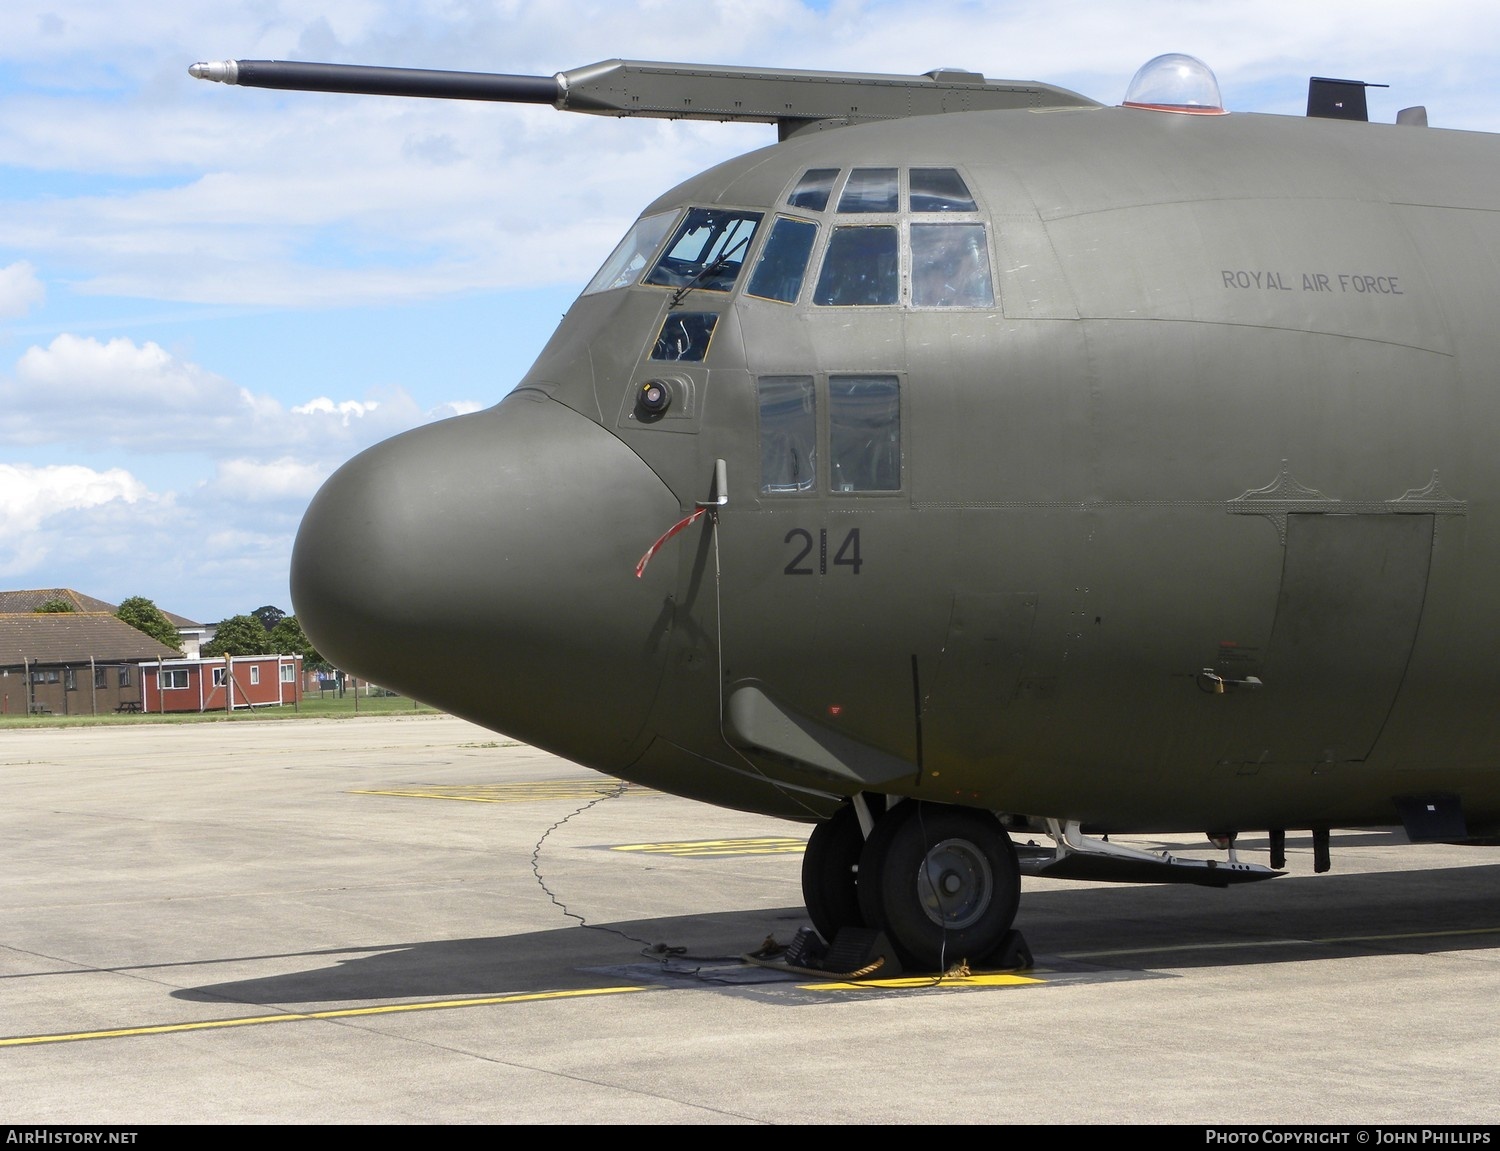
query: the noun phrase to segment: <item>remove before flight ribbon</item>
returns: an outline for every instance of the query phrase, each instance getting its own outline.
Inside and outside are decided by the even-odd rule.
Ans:
[[[641,578],[648,563],[661,548],[677,534],[704,515],[706,508],[701,507],[676,523],[654,542],[637,564],[635,570],[635,578]]]

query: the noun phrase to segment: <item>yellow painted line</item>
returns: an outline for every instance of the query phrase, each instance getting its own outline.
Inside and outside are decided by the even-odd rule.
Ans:
[[[300,1021],[340,1019],[446,1009],[501,1005],[548,1000],[579,998],[654,990],[643,986],[622,986],[616,987],[530,993],[503,996],[390,1005],[378,1007],[335,1009],[315,1012],[289,1013],[61,1034],[0,1038],[0,1047],[9,1047],[101,1039],[178,1033]]]
[[[356,789],[351,794],[452,800],[488,803],[521,802],[544,800],[584,800],[617,794],[622,795],[648,793],[651,789],[610,780],[590,781],[561,780],[487,785],[434,785],[379,789]]]
[[[1086,959],[1109,958],[1179,952],[1228,950],[1252,948],[1325,946],[1339,944],[1387,943],[1404,940],[1437,939],[1500,934],[1500,927],[1442,931],[1317,938],[1292,938],[1199,943],[1088,952],[1069,952],[1060,957],[1068,959]]]
[[[933,988],[971,988],[1020,986],[1046,983],[1044,979],[1012,974],[982,974],[962,977],[906,977],[882,980],[867,980],[855,982],[836,982],[802,985],[799,989],[812,991],[823,990],[856,990],[873,988],[910,989]]]
[[[734,856],[802,853],[807,845],[804,839],[781,837],[764,837],[720,840],[666,842],[615,846],[610,850],[626,852],[669,855],[679,857]]]

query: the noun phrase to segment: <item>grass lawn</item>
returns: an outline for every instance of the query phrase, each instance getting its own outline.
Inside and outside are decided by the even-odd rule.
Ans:
[[[440,710],[404,697],[383,695],[367,696],[346,693],[342,699],[331,692],[323,696],[312,692],[295,708],[290,705],[236,710],[230,715],[222,711],[155,714],[46,715],[42,716],[0,715],[0,728],[31,728],[49,726],[78,726],[108,724],[236,722],[316,718],[327,719],[423,714],[440,714]]]

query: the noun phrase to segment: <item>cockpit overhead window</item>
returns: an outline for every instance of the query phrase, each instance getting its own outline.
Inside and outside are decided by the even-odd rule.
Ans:
[[[957,171],[951,168],[913,168],[910,172],[910,206],[913,213],[976,211],[976,204],[965,183]]]
[[[760,213],[708,208],[692,208],[689,212],[646,280],[648,284],[675,288],[726,292],[732,289],[747,255],[757,227],[762,217]]]
[[[898,302],[899,236],[895,225],[876,226],[845,226],[834,229],[825,256],[813,300],[817,306],[834,306],[890,305]]]
[[[994,299],[984,224],[978,223],[950,223],[914,224],[910,228],[912,263],[912,305],[916,307],[993,307]]]
[[[851,173],[841,195],[837,209],[839,213],[893,213],[899,209],[898,168],[856,168]]]
[[[787,199],[787,206],[821,212],[827,207],[833,186],[839,174],[839,169],[835,168],[810,169],[805,172]]]
[[[676,212],[666,212],[638,220],[630,230],[585,289],[583,295],[629,286],[635,283],[676,218]]]
[[[748,283],[747,295],[791,303],[795,302],[799,294],[817,229],[811,222],[778,216]]]

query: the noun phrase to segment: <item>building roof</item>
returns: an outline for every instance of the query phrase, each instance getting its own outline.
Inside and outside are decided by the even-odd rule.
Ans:
[[[20,668],[26,663],[54,665],[87,665],[91,659],[104,663],[179,658],[179,653],[106,612],[41,613],[29,612],[0,614],[0,666]]]
[[[19,613],[36,612],[41,605],[49,601],[58,600],[72,604],[75,612],[102,612],[112,615],[117,609],[117,605],[64,588],[0,591],[0,613]]]
[[[72,604],[77,613],[105,613],[113,615],[118,611],[118,605],[66,588],[39,589],[0,591],[0,614],[36,612],[42,604],[55,600],[61,600]],[[163,614],[174,627],[189,630],[202,629],[206,625],[177,614],[163,610]]]

